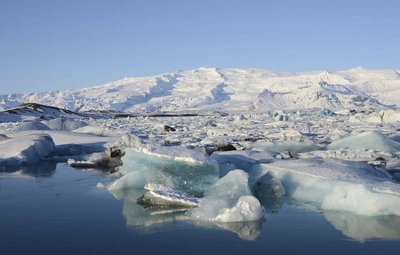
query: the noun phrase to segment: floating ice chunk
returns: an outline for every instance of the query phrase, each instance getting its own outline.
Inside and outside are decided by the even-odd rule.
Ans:
[[[378,113],[374,112],[370,114],[356,114],[349,117],[349,122],[358,123],[356,122],[369,123],[381,124],[382,122],[381,116]]]
[[[347,116],[351,114],[351,111],[348,109],[342,109],[344,110],[338,110],[333,112],[337,115]]]
[[[51,128],[44,124],[39,122],[25,122],[21,124],[16,126],[12,129],[12,132],[22,131],[31,130],[51,130]]]
[[[162,184],[182,191],[192,195],[201,196],[204,190],[216,182],[219,178],[218,163],[208,156],[196,151],[180,146],[173,146],[169,147],[163,146],[151,146],[153,147],[131,148],[127,148],[125,156],[121,158],[123,162],[122,173],[139,170],[144,178],[146,183],[151,183]]]
[[[191,219],[195,220],[206,221],[229,222],[237,222],[258,220],[263,217],[263,209],[259,202],[252,194],[248,184],[248,174],[241,170],[235,170],[230,172],[211,187],[206,190],[204,198],[201,198],[198,207],[191,209],[189,212]]]
[[[379,114],[381,118],[382,123],[386,123],[399,122],[400,120],[400,112],[391,109],[389,110],[381,110],[379,113]]]
[[[232,207],[225,208],[221,209],[218,215],[213,218],[214,221],[229,222],[255,221],[260,219],[264,216],[263,210],[258,200],[253,196],[243,196],[238,199],[236,204]]]
[[[278,110],[274,112],[272,116],[276,121],[288,121],[289,119],[289,118],[288,114],[287,114],[280,110]]]
[[[137,203],[137,199],[144,194],[144,189],[132,189],[128,190],[113,190],[109,192],[117,199],[123,199],[123,208],[122,213],[125,219],[128,226],[146,226],[146,227],[173,221],[178,220],[188,220],[187,216],[185,216],[183,212],[177,212],[168,208],[163,211],[158,210],[156,211],[149,210],[138,204]]]
[[[86,126],[73,130],[72,132],[84,133],[98,135],[98,136],[113,137],[117,137],[121,135],[114,129],[108,127],[96,126],[88,125],[90,126]]]
[[[32,164],[39,161],[44,158],[49,156],[54,152],[56,147],[53,140],[51,136],[47,134],[42,133],[40,134],[32,134],[18,137],[11,139],[4,140],[0,145],[0,166],[6,166],[27,165]]]
[[[246,145],[246,149],[263,150],[267,150],[275,152],[285,152],[285,151],[297,153],[307,152],[312,151],[320,150],[323,148],[322,147],[310,141],[303,141],[305,142],[297,141],[256,141],[258,142],[250,143],[250,142]]]
[[[133,171],[124,175],[120,178],[111,183],[107,188],[109,191],[118,190],[122,190],[136,188],[143,188],[145,185],[145,181],[143,178],[142,174],[138,171]]]
[[[247,120],[247,118],[246,118],[241,114],[240,114],[235,117],[235,121],[239,122],[240,121]]]
[[[245,171],[249,171],[254,164],[259,163],[268,163],[274,160],[272,153],[266,151],[244,150],[242,151],[227,151],[223,152],[221,151],[215,152],[211,154],[211,158],[215,159],[219,163],[233,163],[237,168]]]
[[[51,128],[49,129],[56,130],[70,131],[83,127],[88,126],[88,124],[86,122],[64,117],[59,118],[54,119],[50,120],[41,122]]]
[[[379,131],[370,131],[359,134],[354,136],[350,136],[336,141],[326,146],[326,149],[331,150],[337,150],[341,148],[362,149],[372,149],[382,151],[391,152],[395,152],[400,150],[400,143],[394,141],[390,139]]]
[[[136,148],[142,147],[143,146],[143,142],[142,139],[132,134],[124,134],[126,135],[122,135],[120,139],[115,142],[110,148],[109,151],[111,156],[112,151],[114,151],[119,150],[121,155],[122,155],[125,153],[125,149],[129,147]]]
[[[278,198],[284,196],[286,193],[286,191],[279,180],[272,171],[270,171],[265,174],[259,178],[257,180],[253,187],[256,197],[261,198]]]
[[[393,159],[393,154],[388,152],[371,150],[361,149],[355,149],[343,148],[338,150],[316,151],[304,153],[301,153],[299,157],[303,159],[310,158],[318,159],[329,158],[333,158],[345,160],[358,161],[362,161],[366,162],[371,161],[375,161],[379,160],[380,161],[389,160]]]
[[[298,131],[293,129],[288,129],[290,130],[286,130],[283,134],[283,140],[291,140],[300,141],[304,141],[304,139],[303,134]]]
[[[156,184],[150,183],[146,184],[144,188],[148,191],[137,200],[138,204],[149,205],[168,206],[173,207],[192,207],[198,205],[198,199],[186,193],[169,187],[161,184]]]
[[[273,171],[284,186],[288,195],[295,199],[309,203],[325,210],[333,210],[348,211],[360,215],[400,215],[400,185],[393,182],[391,176],[385,171],[373,168],[364,163],[354,162],[347,162],[335,160],[285,160],[267,164],[254,165],[252,173],[252,178],[250,178],[250,184],[260,176],[269,171]]]
[[[392,159],[386,162],[386,168],[393,168],[400,167],[400,159],[398,158],[392,158]]]

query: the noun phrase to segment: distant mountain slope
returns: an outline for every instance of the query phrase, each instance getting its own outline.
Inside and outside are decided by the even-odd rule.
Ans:
[[[52,119],[62,117],[69,117],[73,118],[82,117],[91,117],[91,115],[83,114],[76,113],[72,111],[56,107],[50,106],[34,103],[25,103],[16,107],[10,108],[6,110],[0,112],[0,122],[13,121],[18,121],[39,119],[44,120]]]
[[[201,68],[193,70],[162,74],[150,77],[127,78],[106,84],[83,89],[20,94],[0,95],[0,111],[28,102],[54,106],[74,111],[109,110],[120,112],[148,112],[194,110],[260,110],[288,108],[293,109],[318,108],[358,108],[367,107],[371,108],[394,107],[400,105],[400,74],[393,70],[367,70],[360,67],[344,71],[330,72],[326,71],[322,72],[291,73],[254,69],[233,69]]]

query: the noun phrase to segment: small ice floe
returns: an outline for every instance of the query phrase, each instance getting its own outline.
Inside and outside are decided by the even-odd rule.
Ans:
[[[137,203],[143,206],[147,210],[149,210],[153,213],[158,210],[161,210],[163,213],[168,212],[182,211],[186,210],[191,207],[197,206],[198,202],[197,198],[186,193],[172,188],[161,184],[156,184],[150,183],[146,184],[145,188],[147,191],[145,194],[137,199]]]

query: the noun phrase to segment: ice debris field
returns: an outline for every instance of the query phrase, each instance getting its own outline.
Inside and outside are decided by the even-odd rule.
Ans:
[[[145,116],[110,118],[61,117],[51,120],[38,119],[24,122],[0,122],[0,175],[29,176],[34,168],[46,161],[67,162],[70,166],[78,168],[97,168],[108,169],[110,182],[97,184],[97,189],[106,189],[115,194],[119,191],[134,192],[142,189],[144,194],[137,198],[137,203],[154,212],[185,212],[180,219],[217,222],[242,222],[260,220],[267,211],[277,211],[286,202],[305,205],[316,210],[347,212],[367,216],[393,215],[400,216],[400,139],[399,130],[400,112],[393,110],[339,110],[335,112],[327,110],[311,110],[307,111],[280,111],[237,113],[206,112],[200,115],[186,116]]]

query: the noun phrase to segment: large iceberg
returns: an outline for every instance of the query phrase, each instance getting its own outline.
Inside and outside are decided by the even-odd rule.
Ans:
[[[213,184],[219,180],[219,174],[218,163],[208,156],[196,151],[180,146],[148,146],[139,148],[127,148],[125,156],[122,157],[123,165],[120,171],[124,174],[134,171],[140,171],[146,183],[163,184],[167,186],[187,193],[193,195],[202,196],[204,191]]]
[[[324,210],[347,211],[360,215],[366,215],[370,216],[381,215],[400,215],[400,186],[392,180],[392,177],[386,171],[373,168],[366,163],[354,162],[348,162],[330,159],[324,160],[303,160],[283,160],[268,164],[258,164],[253,167],[252,175],[249,182],[254,183],[256,179],[269,171],[274,172],[277,177],[285,188],[288,196],[299,201],[313,205]]]

